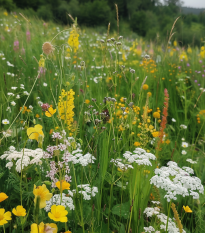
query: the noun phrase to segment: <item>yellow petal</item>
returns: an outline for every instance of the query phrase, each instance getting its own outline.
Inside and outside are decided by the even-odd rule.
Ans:
[[[5,193],[1,192],[3,193],[0,193],[0,202],[1,202],[8,198],[8,197]]]

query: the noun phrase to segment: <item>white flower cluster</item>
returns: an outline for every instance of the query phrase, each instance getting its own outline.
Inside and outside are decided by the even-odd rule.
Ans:
[[[197,162],[192,160],[193,159],[187,159],[186,161],[192,164],[197,164]]]
[[[136,163],[139,165],[143,165],[152,166],[151,161],[150,163],[150,159],[153,160],[154,160],[156,159],[155,155],[154,155],[151,153],[147,153],[144,149],[138,148],[137,148],[132,152],[134,153],[132,153],[128,151],[126,151],[123,155],[124,158],[127,159],[128,162],[131,163],[135,162]]]
[[[160,220],[161,224],[160,225],[160,229],[166,231],[167,220],[167,216],[165,214],[161,213],[160,214],[160,209],[156,207],[152,208],[153,207],[147,207],[144,211],[144,215],[145,213],[147,217],[153,217],[151,216],[156,215],[156,217]],[[169,233],[180,233],[179,229],[170,217],[168,220],[168,227],[167,229]],[[186,233],[186,231],[184,230],[181,231],[184,233]],[[159,232],[160,231],[156,231],[155,233]],[[152,232],[150,231],[145,231],[148,232]],[[150,230],[152,229],[151,227]],[[154,231],[153,229],[152,231]]]
[[[86,166],[91,163],[95,163],[93,162],[97,159],[89,153],[88,153],[84,155],[83,156],[82,151],[81,149],[77,149],[71,152],[73,153],[71,154],[67,152],[68,160],[68,161],[72,161],[74,165],[75,164],[81,164],[82,166]],[[64,156],[66,156],[65,153]]]
[[[155,229],[151,226],[147,227],[144,227],[144,231],[149,233],[153,232],[158,233],[160,233],[160,231],[155,231]]]
[[[183,167],[182,169],[178,166],[176,162],[170,161],[167,163],[167,167],[162,167],[158,169],[155,169],[155,174],[157,174],[150,179],[150,183],[155,185],[158,188],[164,189],[167,192],[164,198],[166,198],[169,203],[171,199],[172,200],[176,200],[177,199],[176,195],[182,195],[183,197],[191,195],[194,199],[199,199],[199,195],[198,192],[203,194],[204,192],[204,188],[199,178],[194,176],[189,175],[194,173],[193,169],[192,169],[188,167]]]
[[[85,201],[86,200],[90,200],[92,195],[93,198],[98,192],[98,188],[97,187],[93,187],[91,188],[89,184],[82,184],[77,186],[79,189],[78,188],[78,193],[82,194]],[[73,193],[76,193],[76,190],[72,190]],[[82,190],[79,190],[80,189]]]
[[[67,206],[70,210],[74,210],[75,208],[75,206],[74,206],[72,197],[66,196],[66,194],[64,193],[62,193],[62,202],[61,200],[61,196],[60,194],[56,194],[48,201],[46,201],[46,207],[44,208],[46,212],[49,212],[51,210],[51,206],[54,205],[61,205],[65,207],[66,208]]]
[[[133,168],[133,166],[129,164],[126,164],[122,163],[122,159],[111,159],[111,161],[110,162],[115,164],[115,166],[116,166],[122,170],[125,171],[130,168],[134,169]]]
[[[16,171],[20,173],[21,171],[21,167],[22,165],[22,170],[26,167],[31,164],[35,164],[38,165],[42,164],[42,162],[41,160],[43,156],[43,150],[39,148],[34,150],[25,148],[23,149],[19,152],[15,150],[15,147],[11,146],[9,147],[9,151],[5,151],[3,155],[1,155],[0,159],[5,159],[9,161],[6,165],[9,169],[11,169],[15,163],[16,167]]]

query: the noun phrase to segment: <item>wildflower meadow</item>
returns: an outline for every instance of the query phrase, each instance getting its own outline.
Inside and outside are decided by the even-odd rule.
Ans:
[[[109,32],[112,25],[108,25],[107,32],[103,34],[98,33],[93,29],[79,27],[76,20],[69,14],[72,24],[68,26],[63,26],[18,14],[1,11],[0,16],[0,139],[0,232],[5,233],[115,233],[141,233],[145,232],[166,233],[205,233],[205,198],[204,194],[205,166],[205,50],[203,38],[200,47],[181,47],[175,39],[174,30],[175,20],[166,40],[145,41],[141,37],[121,35],[119,21],[117,32]]]

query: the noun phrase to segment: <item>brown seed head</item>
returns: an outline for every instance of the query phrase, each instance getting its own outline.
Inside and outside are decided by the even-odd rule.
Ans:
[[[54,49],[53,45],[49,42],[45,42],[42,47],[43,53],[47,55],[49,55],[52,51],[53,53]]]

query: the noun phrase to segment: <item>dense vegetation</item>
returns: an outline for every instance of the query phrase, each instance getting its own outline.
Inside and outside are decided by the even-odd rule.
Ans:
[[[175,34],[166,41],[159,39],[153,42],[131,34],[125,38],[121,36],[120,24],[115,33],[111,33],[109,26],[105,34],[100,34],[92,29],[79,29],[76,19],[69,27],[26,17],[21,14],[4,12],[0,12],[0,84],[0,232],[9,233],[89,233],[137,233],[141,232],[170,233],[203,233],[205,222],[205,198],[204,194],[205,174],[205,104],[204,100],[205,90],[205,46],[181,47],[176,39],[179,34]]]

